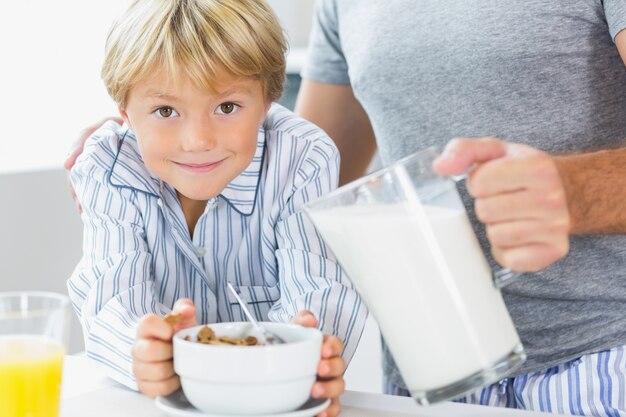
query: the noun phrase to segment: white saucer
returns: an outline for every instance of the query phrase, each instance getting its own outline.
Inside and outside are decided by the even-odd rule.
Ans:
[[[244,416],[229,414],[221,414],[205,413],[199,410],[189,403],[181,389],[165,397],[157,397],[155,401],[158,408],[162,410],[172,417],[252,417],[248,415]],[[261,415],[254,415],[253,417],[311,417],[327,408],[330,403],[330,399],[319,399],[309,398],[306,403],[296,410],[279,414]]]

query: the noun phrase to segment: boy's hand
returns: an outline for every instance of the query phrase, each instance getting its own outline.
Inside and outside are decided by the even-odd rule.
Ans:
[[[140,392],[151,397],[168,395],[180,387],[179,377],[175,374],[173,364],[173,352],[172,337],[178,330],[196,325],[195,308],[190,299],[180,299],[175,303],[172,313],[180,318],[176,324],[171,325],[163,318],[150,314],[143,317],[137,329],[137,337],[132,349],[133,371],[135,375]]]
[[[343,350],[343,343],[338,337],[334,336],[325,335],[322,347],[321,359],[318,365],[317,374],[317,381],[313,386],[311,394],[315,398],[331,398],[331,403],[327,409],[317,415],[317,417],[334,417],[338,415],[340,411],[340,407],[339,398],[345,390],[345,382],[342,377],[346,367],[341,354]],[[312,312],[308,311],[301,311],[293,320],[294,323],[307,327],[316,327],[318,322]]]

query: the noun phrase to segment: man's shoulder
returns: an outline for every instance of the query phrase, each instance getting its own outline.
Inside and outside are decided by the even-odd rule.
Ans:
[[[79,156],[73,169],[74,171],[84,169],[95,165],[103,169],[108,171],[115,161],[118,155],[121,142],[128,131],[128,127],[122,126],[113,121],[107,121],[90,135],[84,144],[83,153]]]
[[[284,151],[289,150],[290,154],[294,152],[297,154],[305,152],[310,156],[321,154],[330,159],[339,154],[334,143],[324,130],[317,126],[313,123],[297,115],[279,104],[273,104],[263,125],[268,143],[268,147]],[[291,159],[298,155],[291,155]]]
[[[99,128],[87,139],[82,153],[77,160],[75,165],[72,169],[72,178],[80,176],[87,176],[111,186],[118,186],[136,189],[154,194],[159,185],[154,185],[158,181],[150,174],[141,157],[135,135],[126,125],[120,125],[113,121],[108,121]]]
[[[297,115],[290,110],[275,102],[269,111],[263,126],[266,132],[275,132],[284,135],[291,136],[294,140],[307,141],[311,141],[332,142],[328,135],[322,129],[311,122]]]
[[[331,138],[319,127],[278,104],[274,104],[269,112],[264,124],[266,143],[266,162],[265,167],[274,172],[279,172],[282,177],[281,181],[288,189],[297,188],[305,184],[323,177],[331,178],[333,183],[338,177],[339,167],[339,152]],[[275,174],[270,177],[276,178]]]

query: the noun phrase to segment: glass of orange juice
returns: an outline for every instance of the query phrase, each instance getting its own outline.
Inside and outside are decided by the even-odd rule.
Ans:
[[[61,294],[42,292],[12,292],[0,294],[0,416],[15,417],[58,417],[59,408],[63,359],[69,338],[70,303],[68,298]]]

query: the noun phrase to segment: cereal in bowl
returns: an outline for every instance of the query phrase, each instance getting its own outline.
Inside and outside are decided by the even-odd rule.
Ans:
[[[213,330],[208,326],[204,325],[198,332],[195,341],[202,344],[219,345],[246,346],[258,346],[263,344],[257,340],[257,338],[253,336],[249,336],[245,338],[236,338],[225,336],[217,336]],[[187,336],[183,339],[190,341],[194,341],[191,336]]]

